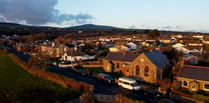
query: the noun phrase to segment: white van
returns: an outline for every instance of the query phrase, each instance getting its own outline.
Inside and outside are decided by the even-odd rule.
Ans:
[[[137,81],[131,78],[125,77],[120,77],[118,80],[118,85],[121,87],[131,90],[140,90],[141,88],[141,87],[137,82]]]

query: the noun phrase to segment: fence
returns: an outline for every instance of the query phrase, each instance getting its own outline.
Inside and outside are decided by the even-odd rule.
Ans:
[[[96,102],[103,103],[115,103],[116,101],[116,95],[109,95],[99,94],[95,94],[94,97]]]
[[[103,65],[81,65],[84,67],[103,67]]]
[[[63,103],[84,103],[79,99],[80,98],[76,99],[65,102]]]
[[[182,96],[174,94],[172,94],[171,97],[171,99],[175,100],[177,103],[205,103],[200,101],[199,101],[192,98]]]

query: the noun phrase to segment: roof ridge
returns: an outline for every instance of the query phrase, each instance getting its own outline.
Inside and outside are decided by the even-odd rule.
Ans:
[[[183,65],[186,67],[191,67],[196,68],[209,69],[209,67],[198,66],[190,65]]]

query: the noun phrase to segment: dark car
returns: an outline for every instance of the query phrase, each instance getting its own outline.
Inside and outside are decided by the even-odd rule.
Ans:
[[[96,77],[105,81],[109,83],[114,83],[114,79],[111,75],[103,73],[100,73],[96,75]]]
[[[75,72],[79,73],[84,76],[88,75],[88,72],[84,69],[74,69]]]
[[[160,93],[155,89],[151,88],[149,88],[144,91],[144,95],[147,97],[149,102],[156,103],[160,100],[164,98],[164,95]]]
[[[159,103],[175,103],[173,100],[169,99],[162,99],[157,102]]]

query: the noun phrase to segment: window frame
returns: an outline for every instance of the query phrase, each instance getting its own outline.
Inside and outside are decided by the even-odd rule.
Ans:
[[[189,81],[183,80],[182,81],[182,87],[188,87],[187,88],[189,87]],[[187,83],[187,85],[185,86],[184,83]]]
[[[135,67],[135,75],[140,75],[140,67],[141,66],[137,65]],[[137,69],[137,67],[138,67],[138,68]]]
[[[206,89],[205,86],[206,85],[208,85],[208,86],[209,87],[209,85],[209,83],[203,83],[203,90],[208,91],[209,91],[209,88],[208,89],[207,87]]]
[[[149,66],[145,66],[144,69],[144,75],[145,77],[149,77],[149,73],[150,69],[149,71]]]
[[[120,63],[116,63],[116,68],[120,68]]]

